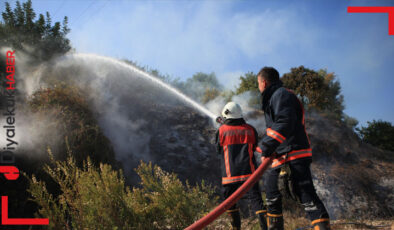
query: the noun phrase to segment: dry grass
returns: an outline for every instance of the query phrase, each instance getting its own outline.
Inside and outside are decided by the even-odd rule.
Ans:
[[[309,220],[303,217],[295,217],[294,215],[287,211],[284,212],[285,224],[285,229],[292,229],[293,230],[302,227],[307,226],[311,223],[310,222]],[[206,228],[208,230],[226,230],[231,229],[230,221],[230,217],[228,215],[224,214],[223,214]],[[243,218],[242,220],[242,224],[241,229],[250,230],[259,230],[260,228],[259,222],[257,218]]]
[[[352,229],[365,229],[394,230],[394,219],[390,219],[392,220],[338,220],[332,221],[331,225],[333,230],[342,230],[347,229],[345,230]]]
[[[335,220],[331,221],[331,230],[360,230],[364,229],[385,230],[394,230],[394,219],[390,219],[386,220]],[[310,221],[304,217],[298,217],[291,213],[287,211],[284,212],[285,224],[285,230],[309,230],[310,225]],[[212,223],[205,229],[209,230],[226,230],[231,229],[230,224],[230,218],[224,214]],[[242,229],[247,230],[260,230],[259,222],[257,218],[249,218],[247,219],[242,219]]]

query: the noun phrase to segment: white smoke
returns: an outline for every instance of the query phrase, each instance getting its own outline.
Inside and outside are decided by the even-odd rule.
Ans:
[[[14,75],[16,91],[14,91],[15,99],[15,125],[15,135],[12,139],[18,143],[15,150],[25,149],[30,150],[36,150],[38,142],[44,147],[42,152],[44,155],[46,146],[54,146],[57,144],[53,142],[52,143],[48,142],[47,137],[50,136],[52,141],[60,140],[62,134],[52,126],[56,120],[48,113],[44,116],[41,114],[33,114],[26,110],[25,105],[20,103],[19,97],[28,97],[40,87],[44,87],[44,84],[40,84],[40,79],[42,78],[36,76],[40,74],[41,68],[33,68],[28,63],[31,61],[29,57],[25,52],[18,51],[14,53],[16,70]],[[10,143],[7,139],[5,128],[7,116],[7,105],[4,105],[3,109],[1,112],[0,127],[2,127],[0,134],[0,146],[3,148]],[[0,47],[0,60],[6,60],[6,53],[9,51],[15,51],[9,47]],[[2,92],[2,96],[6,96],[6,91]],[[27,46],[26,49],[31,50]]]
[[[205,104],[208,110],[212,111],[215,115],[220,116],[223,108],[227,102],[226,103],[226,98],[222,96],[219,96],[211,100]]]
[[[105,136],[109,138],[114,149],[117,160],[123,163],[127,174],[132,171],[127,165],[133,165],[140,160],[151,161],[155,156],[151,155],[150,143],[157,143],[153,140],[152,130],[146,130],[150,122],[158,117],[164,119],[158,123],[165,123],[165,116],[160,115],[164,112],[160,106],[155,110],[155,104],[166,104],[171,107],[190,105],[202,114],[211,119],[219,115],[226,102],[225,97],[219,97],[210,102],[204,107],[182,95],[177,91],[133,67],[115,59],[95,55],[77,54],[70,54],[37,66],[31,66],[27,57],[22,54],[18,54],[17,66],[18,70],[18,89],[25,97],[30,97],[39,89],[53,86],[62,82],[76,86],[81,89]],[[63,134],[55,128],[56,120],[49,114],[42,114],[38,115],[21,109],[18,115],[17,129],[20,130],[18,137],[20,148],[26,150],[55,145],[57,143],[48,143],[48,136],[52,142],[62,141]],[[246,116],[252,109],[246,104],[252,96],[249,92],[232,97],[235,102],[240,103]],[[246,117],[247,122],[253,125],[259,130],[262,125],[263,117]],[[149,114],[142,109],[141,105],[154,107],[149,109],[153,114]],[[45,148],[41,153],[45,154]]]
[[[246,122],[255,127],[259,134],[262,134],[266,128],[264,116],[262,113],[254,114],[257,112],[256,108],[249,105],[249,102],[253,99],[257,99],[254,97],[259,97],[253,92],[248,91],[241,94],[232,96],[230,100],[237,103],[241,106],[245,120]],[[223,96],[219,96],[205,104],[208,109],[218,116],[220,115],[223,108],[227,102],[227,99]]]
[[[116,159],[126,165],[139,160],[151,161],[150,148],[152,130],[146,130],[147,124],[152,120],[140,106],[155,106],[156,102],[160,104],[166,104],[170,106],[182,106],[189,105],[211,119],[215,117],[209,110],[181,94],[176,90],[154,78],[131,66],[115,59],[95,55],[75,54],[70,54],[37,66],[31,66],[27,57],[22,54],[18,54],[17,64],[18,72],[17,88],[21,95],[28,97],[41,88],[49,87],[60,82],[77,86],[81,89],[98,121],[100,127],[112,143],[116,155]],[[21,149],[27,150],[48,145],[47,137],[51,137],[51,140],[57,140],[57,136],[61,139],[62,135],[53,125],[57,121],[48,114],[42,114],[38,115],[21,108],[17,116],[18,141]],[[0,133],[1,145],[5,139],[4,133]],[[158,118],[163,111],[155,111]]]

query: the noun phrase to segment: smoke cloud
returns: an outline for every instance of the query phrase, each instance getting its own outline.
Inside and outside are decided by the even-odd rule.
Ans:
[[[41,67],[35,67],[31,65],[32,61],[27,53],[20,51],[16,51],[15,58],[16,71],[14,76],[16,89],[15,94],[15,137],[13,138],[18,144],[15,150],[36,150],[41,146],[43,151],[36,151],[43,154],[34,157],[39,157],[44,154],[47,146],[56,148],[57,144],[62,138],[62,134],[53,125],[57,120],[53,117],[52,117],[50,112],[44,115],[42,114],[33,114],[25,105],[25,101],[19,99],[24,98],[29,98],[32,94],[35,91],[41,87],[46,87],[45,83],[40,83],[41,76],[43,71]],[[8,143],[5,128],[0,133],[0,147],[5,147]],[[0,60],[5,61],[7,51],[14,51],[11,47],[0,47]],[[0,120],[0,125],[3,129],[6,124],[6,116],[2,116]],[[24,47],[27,51],[31,51],[35,48],[28,47]],[[2,108],[2,114],[7,111],[5,105]],[[1,86],[5,93],[4,85]],[[3,79],[1,84],[4,84]],[[2,94],[3,97],[6,94]],[[2,98],[2,103],[4,99]]]
[[[166,85],[156,83],[158,79],[153,79],[143,75],[136,68],[114,59],[92,55],[70,54],[37,66],[32,66],[28,64],[30,60],[24,54],[18,54],[17,64],[18,72],[17,89],[27,100],[39,89],[53,86],[62,82],[76,86],[81,90],[96,118],[100,127],[103,131],[105,136],[109,138],[116,154],[116,160],[122,162],[126,169],[126,174],[132,172],[132,167],[141,160],[146,161],[154,161],[150,147],[152,142],[156,142],[152,138],[158,130],[173,132],[170,124],[165,124],[170,112],[182,107],[190,107],[192,111],[200,111],[202,116],[212,120],[214,116],[210,111],[188,98],[180,98],[176,91],[171,92]],[[28,110],[23,103],[19,105],[17,128],[18,134],[19,148],[25,150],[41,148],[44,154],[46,145],[55,146],[56,142],[60,142],[63,135],[52,125],[57,121],[49,114],[35,114]],[[0,133],[1,144],[4,145],[4,133]],[[202,136],[198,142],[205,141]],[[176,132],[173,136],[179,136]]]
[[[246,122],[255,127],[259,134],[262,135],[266,128],[264,116],[261,112],[257,111],[255,107],[249,105],[249,102],[256,97],[259,97],[253,92],[248,91],[241,94],[232,96],[231,100],[237,103],[241,106],[243,113],[244,119],[245,117]],[[222,96],[219,96],[205,104],[208,109],[218,116],[220,115],[223,108],[227,102],[226,98]]]

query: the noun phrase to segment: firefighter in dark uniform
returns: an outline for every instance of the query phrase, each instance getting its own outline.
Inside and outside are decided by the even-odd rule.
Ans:
[[[262,94],[262,107],[266,122],[266,132],[258,144],[258,150],[261,150],[263,157],[268,157],[275,153],[275,157],[269,170],[264,184],[266,193],[267,211],[267,221],[268,229],[273,230],[283,230],[283,221],[281,193],[278,188],[278,178],[282,170],[287,168],[290,173],[289,177],[292,183],[292,188],[297,198],[303,206],[315,230],[325,230],[330,229],[329,220],[329,216],[325,207],[316,193],[312,180],[310,166],[312,159],[312,151],[309,139],[305,129],[305,122],[303,106],[295,94],[291,91],[283,87],[279,77],[278,71],[271,67],[265,67],[260,70],[257,76],[259,90]]]
[[[226,199],[232,194],[250,177],[257,167],[254,155],[254,152],[257,146],[258,136],[255,128],[245,122],[242,115],[242,109],[237,103],[229,102],[224,107],[222,113],[223,123],[218,130],[216,134],[217,152],[220,154],[222,170],[222,189],[224,198]],[[253,211],[255,212],[259,219],[261,228],[265,230],[267,229],[266,222],[266,210],[261,195],[258,183],[257,182],[246,195]],[[231,224],[234,229],[241,229],[241,221],[239,209],[235,203],[227,212],[231,216],[232,220]]]

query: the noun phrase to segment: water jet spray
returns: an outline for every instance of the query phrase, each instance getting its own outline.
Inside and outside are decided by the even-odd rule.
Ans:
[[[210,111],[184,94],[178,90],[146,72],[141,70],[136,67],[130,65],[118,60],[111,58],[97,55],[93,54],[83,54],[80,53],[76,54],[71,54],[66,56],[83,59],[93,58],[111,63],[117,65],[119,65],[124,68],[134,73],[137,73],[138,76],[142,76],[151,81],[168,90],[177,96],[185,102],[190,105],[196,109],[201,113],[207,116],[213,121],[216,119],[216,116]]]

